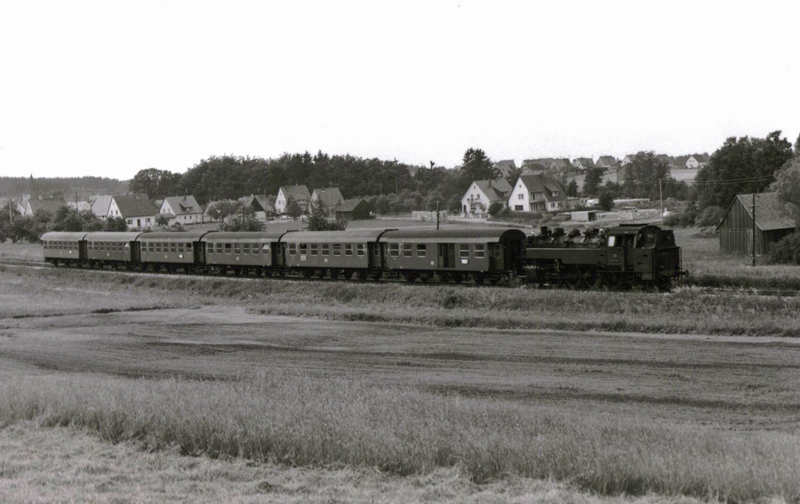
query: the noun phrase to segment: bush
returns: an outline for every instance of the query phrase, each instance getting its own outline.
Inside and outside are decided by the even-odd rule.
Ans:
[[[504,208],[503,204],[499,202],[493,202],[489,207],[488,212],[490,216],[496,216],[501,213],[501,212]]]
[[[770,263],[777,264],[789,264],[800,265],[800,232],[795,232],[783,238],[773,246],[770,251],[768,259]]]

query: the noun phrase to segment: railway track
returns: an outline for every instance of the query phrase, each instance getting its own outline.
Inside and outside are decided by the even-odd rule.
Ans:
[[[202,278],[257,281],[267,279],[308,282],[317,282],[321,281],[374,284],[376,280],[350,280],[338,278],[334,279],[328,278],[307,278],[300,276],[276,277],[261,277],[246,275],[222,275],[207,273],[173,273],[166,271],[141,271],[121,269],[90,269],[89,271],[110,274],[131,274],[158,277],[167,277],[184,278],[188,276]],[[800,290],[773,289],[706,287],[689,284],[685,286],[697,290],[703,293],[714,294],[723,293],[782,297],[800,297]],[[33,261],[1,258],[0,265],[37,268],[54,268],[50,264],[43,261]],[[405,279],[383,278],[379,282],[386,283],[409,284]],[[449,286],[468,287],[484,287],[468,283],[458,284],[448,283]],[[491,286],[508,288],[518,286],[516,282]],[[438,282],[422,283],[418,282],[413,285],[442,285]],[[66,267],[61,267],[57,269],[78,270],[84,270],[84,268]]]

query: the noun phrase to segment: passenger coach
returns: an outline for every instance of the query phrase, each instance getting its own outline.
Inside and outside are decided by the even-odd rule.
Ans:
[[[262,275],[266,272],[273,272],[282,276],[284,264],[283,255],[281,251],[281,237],[294,231],[268,231],[266,232],[221,232],[209,233],[203,236],[200,241],[204,248],[206,268],[209,272],[223,274],[232,271],[237,274],[253,274]]]

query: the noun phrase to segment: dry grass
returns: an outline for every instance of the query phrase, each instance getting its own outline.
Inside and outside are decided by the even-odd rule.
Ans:
[[[793,434],[722,432],[697,428],[664,426],[630,420],[568,417],[543,407],[514,405],[424,393],[410,388],[372,386],[359,381],[314,379],[294,373],[264,373],[237,381],[214,382],[131,380],[82,375],[21,377],[5,380],[0,387],[0,421],[6,424],[32,419],[45,426],[73,426],[89,429],[110,442],[136,441],[149,450],[178,450],[181,454],[241,458],[304,467],[376,467],[387,473],[399,475],[430,474],[441,468],[456,468],[477,483],[512,476],[565,481],[582,489],[605,495],[658,493],[741,502],[770,497],[800,501],[800,438]]]

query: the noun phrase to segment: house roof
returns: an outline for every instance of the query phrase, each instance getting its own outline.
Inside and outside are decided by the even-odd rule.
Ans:
[[[543,168],[548,168],[549,166],[554,160],[553,158],[538,158],[534,159],[523,160],[523,167],[532,167],[537,164]]]
[[[529,192],[544,192],[548,201],[566,201],[567,197],[566,192],[559,181],[553,177],[545,174],[523,175],[520,178]],[[558,192],[558,196],[553,196],[552,192]]]
[[[67,206],[66,202],[62,200],[57,200],[45,199],[41,200],[32,198],[28,200],[29,205],[30,203],[31,210],[34,214],[40,211],[55,213],[61,207]]]
[[[558,159],[554,159],[551,164],[555,164],[556,168],[560,170],[563,170],[571,168],[571,164],[569,160],[569,159],[564,158],[560,158]]]
[[[612,166],[617,164],[617,163],[616,159],[612,156],[600,156],[597,161],[596,163],[597,165],[604,164],[607,166]]]
[[[363,202],[369,205],[369,204],[365,199],[361,198],[350,199],[346,200],[336,208],[336,211],[346,212],[353,211],[357,206]]]
[[[756,218],[756,225],[762,231],[767,231],[783,229],[791,229],[796,227],[796,223],[785,209],[785,202],[779,198],[778,193],[775,192],[771,193],[755,194]],[[753,194],[738,194],[727,210],[723,218],[717,226],[717,229],[722,224],[733,206],[738,200],[742,205],[747,213],[752,217],[752,212],[751,208],[753,199]]]
[[[107,195],[101,195],[97,196],[92,204],[91,211],[96,215],[105,217],[108,213],[109,209],[113,196]]]
[[[695,154],[689,157],[694,157],[695,160],[700,163],[706,163],[710,160],[710,156],[705,154]]]
[[[513,170],[517,168],[514,160],[503,160],[495,162],[493,166],[499,170],[504,177]]]
[[[268,212],[274,210],[275,196],[271,195],[268,196],[264,195],[252,195],[239,198],[238,201],[245,205],[249,205],[254,207],[259,207],[262,209],[257,211],[266,211]]]
[[[308,189],[305,185],[293,185],[291,186],[281,186],[280,190],[284,192],[284,195],[288,198],[294,199],[298,201],[307,201],[312,197]]]
[[[478,187],[486,196],[490,202],[503,201],[508,199],[509,193],[513,190],[512,188],[505,179],[499,179],[495,180],[482,180],[474,181],[473,184],[478,186]]]
[[[314,193],[317,197],[317,201],[321,201],[326,205],[329,201],[331,205],[337,205],[345,201],[339,189],[335,187],[331,188],[315,189],[312,197],[313,199]]]
[[[173,213],[177,216],[182,215],[203,213],[202,209],[196,200],[193,195],[168,197],[163,200],[168,203]]]
[[[145,216],[153,216],[159,212],[151,202],[146,194],[136,194],[132,195],[123,195],[113,196],[113,199],[117,206],[122,217],[127,218]]]
[[[592,158],[577,158],[576,161],[581,165],[589,167],[594,166],[594,162]]]

